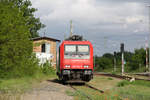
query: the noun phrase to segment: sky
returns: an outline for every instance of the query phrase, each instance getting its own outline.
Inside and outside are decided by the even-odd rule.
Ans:
[[[45,31],[46,35],[47,36],[62,40],[63,42],[64,36],[69,36],[70,30],[70,20],[74,21],[73,22],[73,33],[76,34],[81,35],[86,39],[92,42],[94,49],[94,54],[99,55],[101,55],[105,53],[112,53],[115,51],[120,51],[120,43],[124,43],[125,45],[125,50],[133,52],[135,50],[134,49],[138,48],[145,47],[146,40],[149,40],[150,35],[149,28],[149,11],[150,11],[147,6],[150,4],[150,0],[31,0],[32,4],[32,7],[37,8],[38,10],[35,14],[35,16],[40,18],[41,22],[47,26],[45,28],[40,30],[39,32],[41,36],[42,36]]]

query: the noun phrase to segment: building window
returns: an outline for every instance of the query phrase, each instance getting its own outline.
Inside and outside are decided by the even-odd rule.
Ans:
[[[50,53],[50,44],[48,43],[44,43],[46,44],[42,44],[41,52],[46,53]]]
[[[45,49],[46,51],[45,46],[46,48],[45,44],[42,44],[42,49],[41,47],[42,50],[40,51],[45,53]]]

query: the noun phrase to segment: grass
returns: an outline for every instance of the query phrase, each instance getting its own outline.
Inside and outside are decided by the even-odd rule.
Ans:
[[[125,80],[120,82],[119,82],[117,86],[122,87],[126,85],[136,85],[145,86],[150,88],[150,82],[149,81],[137,80],[133,82],[130,82]]]
[[[15,79],[1,79],[0,82],[0,100],[22,100],[21,98],[22,94],[23,94],[28,91],[30,91],[33,87],[37,85],[41,82],[45,80],[47,80],[51,78],[55,78],[57,76],[53,75],[45,75],[41,73],[42,74],[37,74],[36,76],[30,77],[26,77]]]
[[[84,95],[88,95],[92,100],[121,100],[119,96],[114,94],[115,93],[111,93],[111,91],[107,91],[104,93],[103,94],[99,92],[93,90],[89,88],[81,87],[75,87],[78,88],[78,91],[73,92],[68,90],[67,92],[66,90],[67,95],[72,96],[74,96],[74,100],[87,100],[86,96]]]
[[[113,80],[113,78],[109,77],[108,80]]]
[[[108,90],[116,86],[118,83],[119,82],[122,80],[114,78],[103,76],[94,76],[94,79],[89,82],[88,84],[89,84],[99,89],[106,90]]]
[[[68,90],[66,93],[70,96],[74,96],[74,100],[86,100],[85,96],[82,95],[82,91],[83,92],[89,96],[94,100],[150,100],[150,82],[146,81],[139,80],[132,82],[121,80],[113,78],[111,78],[103,76],[95,76],[93,80],[88,83],[97,88],[106,91],[103,94],[95,91],[89,88],[85,88],[84,86],[76,86],[80,92],[73,92]]]
[[[126,85],[128,86],[121,87],[114,91],[118,92],[116,93],[119,95],[124,98],[129,98],[129,100],[150,100],[150,93],[149,95],[150,91],[150,88],[144,86],[134,85]]]
[[[38,74],[35,76],[30,77],[26,77],[11,79],[1,79],[0,82],[0,93],[6,93],[4,94],[9,93],[24,93],[26,91],[31,89],[33,85],[37,84],[43,81],[44,80],[46,80],[53,77],[57,77],[54,75],[50,75]]]

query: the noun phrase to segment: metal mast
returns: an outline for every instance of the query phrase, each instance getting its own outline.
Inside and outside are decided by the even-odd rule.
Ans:
[[[114,72],[116,72],[116,52],[114,52]]]
[[[148,62],[148,42],[146,37],[145,49],[146,47],[146,71],[148,71],[148,65],[149,67]]]
[[[70,37],[71,37],[73,33],[73,29],[72,20],[70,22]]]
[[[149,73],[150,71],[150,35],[149,37]],[[150,5],[148,6],[149,10],[148,9],[149,12],[149,33],[150,31]]]

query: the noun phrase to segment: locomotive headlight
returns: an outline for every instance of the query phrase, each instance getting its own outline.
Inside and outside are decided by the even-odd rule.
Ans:
[[[65,68],[70,68],[70,65],[65,65]]]
[[[89,66],[88,65],[84,65],[84,68],[88,68]]]

